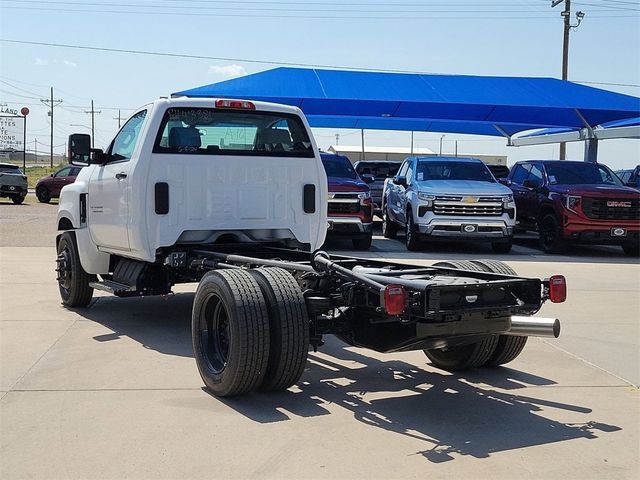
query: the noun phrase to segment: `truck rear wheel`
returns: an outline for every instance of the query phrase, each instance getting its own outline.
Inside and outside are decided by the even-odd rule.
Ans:
[[[449,371],[456,371],[482,367],[492,356],[498,343],[498,336],[491,335],[485,337],[478,341],[470,344],[445,348],[424,350],[424,352],[434,366]],[[485,271],[485,269],[469,261],[448,261],[435,263],[434,266],[441,267],[475,271]]]
[[[309,321],[304,298],[299,285],[291,274],[282,268],[261,268],[249,271],[260,287],[265,299],[269,317],[270,343],[270,350],[268,363],[264,379],[259,389],[265,391],[273,391],[284,390],[295,384],[301,376],[306,365],[309,342]]]
[[[267,306],[259,285],[250,273],[239,270],[212,271],[204,275],[197,288],[192,311],[192,338],[194,354],[199,371],[206,386],[214,394],[221,397],[245,394],[254,390],[260,386],[264,379],[269,358],[269,346],[270,338]]]
[[[485,364],[488,367],[494,367],[511,362],[521,353],[527,343],[528,337],[524,336],[503,335],[499,335],[498,342],[493,354]],[[491,260],[472,260],[471,262],[482,268],[487,272],[500,273],[508,275],[517,275],[517,273],[509,266],[499,261]]]
[[[406,214],[405,236],[405,240],[406,246],[408,251],[418,251],[420,247],[420,241],[419,234],[417,230],[417,226],[414,224],[412,212],[409,208]]]
[[[75,235],[72,231],[68,231],[61,234],[57,249],[56,271],[60,294],[64,305],[68,307],[86,307],[91,301],[93,294],[93,289],[88,283],[93,280],[93,276],[88,274],[83,268],[80,261]]]

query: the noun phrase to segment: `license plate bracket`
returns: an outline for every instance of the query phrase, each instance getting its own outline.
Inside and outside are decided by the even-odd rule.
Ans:
[[[627,235],[627,229],[622,227],[613,227],[610,232],[611,237],[618,237],[616,238],[622,237],[626,237]]]

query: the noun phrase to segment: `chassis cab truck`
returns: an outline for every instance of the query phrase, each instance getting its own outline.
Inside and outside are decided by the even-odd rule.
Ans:
[[[57,247],[57,279],[63,304],[70,308],[88,308],[95,288],[122,297],[168,294],[177,283],[197,283],[192,313],[192,336],[194,356],[203,381],[212,393],[222,396],[286,389],[297,382],[304,370],[308,349],[321,347],[325,334],[335,334],[349,344],[384,352],[423,350],[434,366],[449,370],[503,365],[518,356],[530,335],[558,337],[559,320],[532,318],[546,300],[563,302],[567,288],[562,275],[542,280],[519,277],[506,265],[493,261],[442,262],[432,266],[409,266],[365,259],[334,257],[316,249],[323,244],[327,228],[327,180],[318,149],[303,113],[295,107],[239,100],[173,98],[158,100],[139,109],[118,132],[105,151],[91,149],[88,135],[76,134],[69,136],[70,163],[84,166],[76,181],[62,189],[59,205]]]

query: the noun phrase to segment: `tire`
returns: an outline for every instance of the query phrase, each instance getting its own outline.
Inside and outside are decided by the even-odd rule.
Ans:
[[[550,213],[544,216],[540,222],[539,233],[539,239],[541,247],[545,253],[560,253],[564,250],[565,244],[562,238],[560,225],[555,215]]]
[[[258,284],[265,298],[269,319],[270,342],[269,357],[265,375],[259,389],[265,391],[274,391],[285,390],[298,382],[305,368],[309,343],[309,321],[304,298],[300,287],[292,275],[284,269],[278,268],[261,268],[249,271]]]
[[[510,252],[512,248],[513,241],[513,237],[509,237],[507,241],[493,242],[491,244],[492,249],[494,253],[501,254],[506,254]]]
[[[38,187],[36,190],[36,196],[39,202],[42,203],[49,203],[51,199],[51,196],[49,190],[45,187]]]
[[[370,234],[366,237],[362,238],[356,238],[352,239],[353,248],[357,250],[361,250],[365,251],[370,249],[372,242],[372,234]]]
[[[420,247],[420,241],[416,231],[415,225],[413,222],[413,216],[411,210],[407,210],[407,218],[405,228],[405,243],[408,251],[418,251]]]
[[[627,256],[636,257],[640,256],[640,244],[624,244],[621,246],[624,252]]]
[[[19,195],[15,195],[11,197],[11,199],[14,204],[18,205],[23,203],[25,197]]]
[[[398,230],[398,226],[390,217],[388,211],[388,207],[385,205],[383,212],[383,216],[382,231],[384,237],[390,239],[395,239],[397,235]]]
[[[498,342],[493,354],[487,361],[484,366],[489,367],[496,367],[510,362],[520,355],[527,342],[528,337],[524,336],[498,335]],[[500,273],[508,275],[517,275],[517,273],[509,266],[501,262],[493,260],[473,260],[472,262],[482,268],[487,272]]]
[[[85,307],[89,305],[93,295],[93,288],[89,286],[89,282],[94,280],[94,277],[85,272],[80,262],[75,234],[73,232],[67,231],[62,234],[58,243],[57,252],[57,266],[56,270],[60,294],[63,304],[68,307]]]
[[[199,372],[207,388],[216,396],[223,397],[246,394],[258,388],[263,382],[267,368],[270,342],[268,312],[264,297],[257,282],[250,273],[240,270],[209,271],[200,281],[195,296],[192,313],[192,339],[194,355]]]

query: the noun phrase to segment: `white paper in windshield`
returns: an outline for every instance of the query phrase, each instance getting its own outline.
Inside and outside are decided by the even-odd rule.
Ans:
[[[549,178],[550,185],[551,184],[556,184],[557,182],[556,177],[554,175],[550,175]]]
[[[417,172],[417,181],[423,181],[424,179],[424,174],[423,172],[419,172],[418,174]]]

